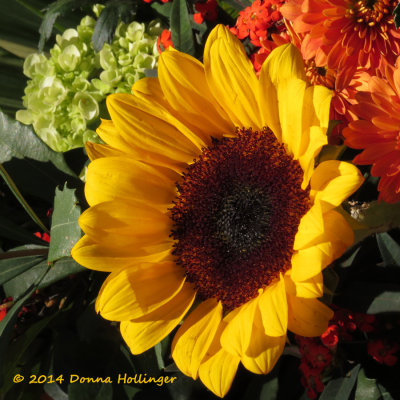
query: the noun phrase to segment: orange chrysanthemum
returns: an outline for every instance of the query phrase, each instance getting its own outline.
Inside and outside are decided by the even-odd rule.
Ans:
[[[303,56],[306,60],[314,58],[317,66],[325,66],[338,70],[343,87],[350,81],[358,65],[367,68],[378,68],[381,64],[386,62],[393,63],[400,50],[400,32],[396,31],[394,23],[393,11],[398,2],[390,0],[290,0],[281,9],[281,13],[287,19],[293,22],[293,27],[296,32],[306,34],[301,48]]]
[[[386,66],[386,79],[375,77],[371,78],[368,85],[368,92],[361,92],[356,95],[357,104],[350,108],[361,119],[350,123],[348,127],[343,132],[348,146],[358,149],[363,149],[362,153],[355,158],[354,162],[363,165],[372,164],[371,175],[381,177],[378,188],[380,192],[379,199],[392,203],[400,201],[400,99],[400,56],[397,60],[397,68]]]

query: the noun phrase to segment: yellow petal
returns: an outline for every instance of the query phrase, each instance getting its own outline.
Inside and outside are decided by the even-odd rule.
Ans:
[[[107,245],[103,244],[98,244],[85,234],[77,243],[72,250],[71,254],[75,261],[87,268],[100,271],[109,272],[115,271],[141,262],[152,262],[156,263],[165,259],[171,252],[171,244],[167,242],[157,246],[150,246],[139,248],[132,248],[131,245],[123,247],[118,246],[115,241]]]
[[[113,94],[107,97],[107,107],[113,122],[119,133],[128,144],[133,148],[139,148],[143,152],[156,153],[172,161],[187,163],[191,162],[200,152],[204,144],[199,137],[192,132],[177,119],[172,116],[168,110],[158,107],[151,102],[129,94],[120,94]]]
[[[187,318],[177,332],[174,338],[171,348],[172,357],[180,370],[185,374],[192,377],[193,379],[197,379],[199,366],[207,351],[216,333],[222,318],[222,304],[214,299],[208,299],[200,304]]]
[[[271,336],[279,336],[286,335],[287,327],[287,320],[288,316],[286,295],[285,290],[285,283],[283,277],[281,277],[278,282],[268,286],[260,297],[259,300],[259,310],[261,314],[262,320],[266,335]]]
[[[130,158],[122,157],[108,157],[97,159],[90,163],[87,172],[87,181],[85,187],[85,194],[89,205],[93,206],[99,203],[113,200],[117,198],[126,199],[134,199],[141,200],[150,204],[159,206],[166,210],[171,204],[176,195],[175,181],[173,180],[177,175],[169,175],[156,168]]]
[[[123,153],[132,154],[132,150],[133,150],[130,144],[126,141],[124,139],[120,134],[118,130],[114,124],[113,121],[109,120],[101,119],[101,125],[97,128],[96,132],[104,142]],[[135,151],[133,151],[133,154],[135,154]]]
[[[318,298],[323,296],[323,277],[322,272],[313,277],[307,280],[303,281],[294,281],[291,276],[290,270],[285,275],[285,283],[286,291],[291,294],[298,297],[311,298]]]
[[[214,99],[207,83],[203,64],[194,58],[184,53],[177,51],[167,51],[162,53],[159,59],[158,75],[160,84],[163,92],[169,104],[178,114],[185,124],[191,126],[196,120],[196,134],[200,135],[205,143],[211,144],[211,136],[216,137],[235,132],[235,128],[224,111]]]
[[[342,255],[343,251],[353,243],[354,237],[353,231],[344,217],[339,213],[333,210],[331,210],[322,214],[320,203],[316,202],[306,215],[301,220],[298,231],[295,238],[294,249],[299,250],[305,249],[329,241],[336,244],[332,248],[332,260]]]
[[[278,104],[279,112],[279,117],[281,125],[282,135],[281,141],[286,145],[288,153],[296,160],[300,157],[300,149],[302,137],[302,119],[303,113],[306,109],[306,105],[304,102],[304,97],[307,84],[304,80],[298,79],[291,79],[279,83],[277,87]]]
[[[246,355],[241,358],[241,361],[245,368],[254,373],[259,374],[267,374],[272,370],[282,353],[285,345],[286,335],[278,337],[268,336],[260,329],[253,332],[251,343]]]
[[[301,187],[304,191],[308,187],[310,179],[313,173],[314,169],[315,162],[315,158],[319,153],[322,147],[327,144],[327,137],[324,130],[319,127],[313,126],[310,129],[310,138],[308,147],[304,154],[300,156],[298,161],[304,172],[303,181]]]
[[[139,354],[151,348],[167,336],[179,323],[190,308],[193,303],[195,296],[195,292],[189,284],[185,283],[179,293],[170,301],[151,313],[133,321],[125,321],[121,322],[120,328],[122,336],[131,350],[132,354]]]
[[[251,337],[251,333],[254,316],[258,305],[259,297],[251,300],[229,313],[224,319],[228,324],[221,336],[221,346],[227,351],[239,357],[243,355],[249,344]]]
[[[166,167],[174,171],[179,174],[184,170],[187,164],[179,162],[176,160],[169,159],[163,155],[150,150],[144,151],[137,146],[125,140],[120,133],[120,132],[111,120],[102,120],[101,125],[97,128],[97,132],[101,139],[105,142],[121,152],[137,160],[139,160],[149,164]],[[157,106],[156,99],[152,96],[153,105]],[[156,79],[157,83],[159,79],[151,78]],[[143,81],[141,80],[137,82]]]
[[[304,190],[308,185],[313,169],[314,171],[315,158],[319,153],[323,145],[327,144],[327,132],[329,121],[330,104],[332,96],[332,91],[322,86],[309,86],[305,92],[303,105],[302,124],[303,128],[302,138],[298,156],[299,162],[304,172],[302,187]]]
[[[311,192],[310,194],[314,201],[320,201],[324,211],[325,211],[338,206],[361,186],[364,180],[358,168],[349,163],[336,160],[330,160],[321,163],[315,170],[311,178]]]
[[[98,158],[107,157],[123,156],[127,156],[127,154],[123,152],[108,145],[101,144],[90,142],[86,142],[85,144],[85,148],[89,158],[92,161]]]
[[[309,337],[319,336],[327,329],[329,320],[333,317],[333,311],[328,307],[316,299],[311,299],[301,298],[288,294],[289,318],[288,329],[294,333],[302,336]]]
[[[308,248],[300,250],[293,254],[292,259],[292,279],[296,281],[305,281],[317,275],[328,265],[334,260],[334,244],[331,242],[323,242],[325,243],[320,243]]]
[[[148,314],[170,301],[181,290],[185,280],[182,268],[178,266],[172,261],[165,261],[157,264],[149,263],[145,263],[110,274],[103,284],[96,301],[96,311],[101,314],[103,318],[114,321],[120,321],[136,319]]]
[[[144,245],[148,246],[170,241],[172,247],[173,240],[169,237],[172,226],[172,222],[167,214],[140,201],[132,199],[128,201],[122,201],[116,198],[114,201],[99,203],[83,212],[79,219],[79,223],[83,231],[98,243],[109,243],[115,241],[117,237],[119,246],[129,245],[136,246]]]
[[[316,202],[310,209],[302,218],[299,225],[298,230],[295,237],[295,241],[293,246],[294,250],[297,250],[305,248],[310,247],[314,244],[321,242],[325,240],[318,240],[324,233],[324,220],[320,203]]]
[[[221,348],[216,353],[209,357],[200,365],[199,372],[199,376],[204,385],[216,395],[223,398],[229,390],[231,386],[237,370],[240,359],[234,355]]]
[[[262,129],[258,101],[258,81],[251,62],[247,56],[243,47],[240,41],[230,33],[226,27],[222,25],[217,25],[210,34],[207,40],[204,51],[204,64],[208,85],[212,90],[213,95],[235,126],[240,127]]]
[[[304,63],[300,54],[294,45],[287,44],[279,47],[273,50],[264,63],[261,70],[259,80],[260,83],[259,88],[260,108],[262,115],[262,126],[268,126],[274,133],[280,142],[282,142],[282,132],[279,118],[278,103],[277,86],[282,82],[293,79],[300,79],[305,81]]]

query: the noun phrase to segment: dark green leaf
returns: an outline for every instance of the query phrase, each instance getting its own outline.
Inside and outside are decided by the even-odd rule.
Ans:
[[[374,201],[369,203],[367,208],[363,205],[359,206],[352,209],[352,215],[356,216],[357,221],[375,230],[386,231],[400,226],[400,203],[390,204],[383,202]]]
[[[245,8],[251,6],[251,1],[246,0],[240,1],[242,0],[225,0],[221,1],[221,6],[224,10],[225,8],[224,6],[225,4],[232,8],[238,12],[243,10]]]
[[[133,4],[130,0],[115,0],[108,3],[104,9],[102,10],[96,23],[92,39],[93,46],[96,51],[100,51],[106,42],[111,43],[118,23],[120,19],[127,21],[129,16],[133,14],[135,9],[133,7],[136,3]]]
[[[54,400],[69,400],[67,395],[56,382],[53,383],[44,385],[44,391]]]
[[[68,386],[68,400],[113,400],[113,395],[112,384],[108,383],[73,383]]]
[[[29,287],[22,295],[14,304],[0,323],[0,365],[4,366],[5,354],[8,347],[10,338],[11,338],[14,328],[15,321],[17,320],[18,314],[20,309],[25,302],[33,293],[36,289],[38,284],[43,277],[43,273]],[[3,383],[4,374],[0,373],[0,387]]]
[[[0,7],[1,11],[0,16],[0,25],[2,29],[0,31],[0,39],[4,40],[10,43],[14,43],[22,46],[18,49],[18,53],[22,56],[26,56],[28,51],[31,53],[36,50],[39,37],[38,29],[40,25],[41,21],[40,13],[35,11],[45,7],[50,2],[45,0],[25,0],[24,2],[13,0],[0,0]],[[25,6],[26,3],[28,7]]]
[[[279,386],[278,381],[278,377],[274,377],[273,379],[269,380],[262,386],[259,398],[261,400],[275,400],[277,399]]]
[[[191,55],[195,54],[194,38],[191,26],[191,22],[189,16],[186,0],[174,0],[171,9],[171,14],[170,21],[172,41],[175,48],[180,51],[184,52]]]
[[[388,233],[384,232],[385,233],[380,233],[376,235],[376,237],[380,252],[385,266],[394,265],[400,266],[400,246]]]
[[[400,2],[395,8],[393,12],[394,18],[394,22],[397,30],[399,28],[400,24]]]
[[[160,15],[166,18],[170,18],[171,12],[172,3],[171,2],[165,3],[160,4],[162,3],[153,2],[151,5],[152,8]]]
[[[375,379],[371,379],[366,377],[364,369],[361,369],[358,376],[356,389],[355,396],[355,400],[380,400],[381,396],[381,393],[378,387]]]
[[[6,282],[23,273],[29,269],[40,263],[44,261],[44,257],[36,256],[30,256],[28,257],[21,257],[5,259],[0,261],[0,284],[2,285]]]
[[[11,296],[16,299],[29,289],[32,285],[32,283],[39,280],[39,278],[45,275],[49,268],[47,261],[43,258],[41,258],[41,262],[38,263],[34,266],[29,268],[29,269],[4,283],[3,288],[7,296]]]
[[[54,204],[54,209],[52,217],[52,222],[50,234],[51,238],[48,259],[49,263],[61,258],[69,256],[72,248],[81,236],[81,231],[78,223],[78,219],[80,215],[80,208],[77,204],[77,200],[74,194],[75,190],[69,189],[65,186],[63,190],[56,189]]]
[[[373,282],[352,282],[340,295],[340,305],[346,307],[350,308],[354,311],[372,314],[386,312],[400,312],[400,284]]]
[[[72,10],[76,4],[76,0],[57,0],[49,6],[44,17],[39,29],[40,37],[39,46],[39,51],[42,51],[45,43],[50,37],[52,33],[53,27],[57,18],[61,15],[68,11]]]
[[[330,381],[326,386],[320,397],[320,400],[347,400],[350,396],[357,379],[358,374],[360,369],[360,364],[358,364],[344,377],[337,378]]]
[[[26,290],[35,281],[41,276],[45,274],[38,287],[41,289],[46,287],[72,274],[75,274],[84,271],[85,269],[70,258],[65,258],[54,263],[54,265],[50,267],[49,266],[46,260],[45,260],[31,268],[25,272],[8,281],[8,282],[4,284],[5,295],[14,297],[18,296]]]
[[[7,359],[4,366],[5,376],[5,384],[3,389],[6,390],[12,385],[12,377],[19,371],[18,367],[20,363],[23,364],[20,360],[24,354],[30,347],[32,343],[44,328],[45,329],[50,322],[57,314],[55,313],[48,317],[42,319],[37,322],[28,328],[25,332],[9,345],[7,352]]]
[[[338,275],[333,268],[326,268],[323,272],[324,294],[324,299],[328,304],[331,303],[333,298],[334,294],[339,282],[339,278]]]
[[[25,157],[38,161],[43,162],[51,161],[58,169],[73,176],[74,174],[65,162],[63,155],[55,152],[46,145],[33,131],[30,126],[25,125],[13,120],[2,112],[0,110],[0,164],[11,160],[13,157],[21,159]]]
[[[93,46],[96,51],[100,51],[103,47],[105,43],[111,43],[119,20],[117,10],[113,7],[106,7],[101,13],[96,23],[92,39]]]
[[[14,240],[25,243],[38,243],[36,244],[44,243],[40,239],[35,236],[30,232],[27,231],[18,225],[8,218],[4,216],[0,215],[0,236],[6,238]]]

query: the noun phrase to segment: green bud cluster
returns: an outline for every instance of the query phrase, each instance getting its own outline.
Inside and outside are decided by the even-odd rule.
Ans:
[[[157,38],[162,30],[161,24],[155,20],[147,24],[135,22],[129,24],[119,23],[112,44],[105,44],[100,53],[94,50],[92,40],[96,19],[86,15],[76,29],[68,29],[61,35],[57,35],[55,45],[50,51],[50,56],[46,57],[43,53],[35,53],[28,56],[24,64],[24,73],[29,79],[23,100],[26,109],[17,111],[16,119],[25,124],[32,124],[37,135],[55,151],[64,152],[77,147],[82,147],[86,141],[100,141],[94,129],[99,125],[106,96],[111,93],[121,92],[130,93],[133,83],[145,76],[147,70],[156,68],[158,59]],[[102,6],[98,5],[93,8],[97,16],[101,12]]]

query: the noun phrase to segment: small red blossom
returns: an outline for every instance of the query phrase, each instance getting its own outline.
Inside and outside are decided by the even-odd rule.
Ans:
[[[164,29],[159,37],[158,36],[157,43],[157,47],[158,51],[160,54],[166,49],[171,46],[172,48],[173,46],[173,44],[171,35],[171,31],[167,29]]]
[[[371,314],[355,313],[354,315],[354,319],[357,326],[361,331],[368,333],[373,331],[374,330],[374,326],[373,325],[376,319],[376,316]]]
[[[345,340],[352,340],[353,338],[351,334],[358,328],[354,321],[354,314],[348,310],[339,308],[335,312],[334,316],[330,323],[337,324],[339,331],[339,337]]]
[[[317,368],[321,370],[328,366],[330,363],[332,359],[332,357],[331,353],[329,349],[322,345],[317,344],[315,345],[310,347],[310,352],[307,357],[311,365],[315,368]]]
[[[268,33],[279,33],[285,30],[285,26],[282,20],[282,16],[279,10],[280,6],[284,3],[284,0],[255,0],[252,5],[240,11],[235,28],[231,29],[231,32],[235,34],[240,40],[250,36],[251,43],[258,47],[262,47],[261,40],[268,40]]]
[[[321,393],[324,389],[324,385],[321,379],[321,369],[315,368],[310,367],[306,362],[302,362],[299,367],[303,375],[301,379],[302,386],[306,388],[308,398],[312,400],[317,398],[319,393]]]
[[[4,299],[0,305],[0,321],[2,321],[5,317],[8,311],[13,304],[13,298],[11,297],[7,297],[9,298]]]
[[[335,348],[338,343],[339,339],[339,329],[337,325],[330,325],[326,331],[320,336],[321,340],[324,345],[325,346],[329,348]]]
[[[368,354],[372,356],[374,360],[375,360],[379,363],[384,364],[388,366],[392,366],[397,363],[398,357],[393,355],[395,353],[399,350],[399,344],[396,342],[392,342],[384,341],[379,339],[379,340],[368,341]]]
[[[205,20],[210,21],[214,21],[217,19],[218,15],[218,5],[217,0],[208,0],[204,2],[200,2],[200,1],[195,3],[195,8],[198,13],[194,13],[193,17],[196,23],[200,24]]]
[[[35,232],[34,235],[39,238],[48,243],[50,242],[50,236],[46,233]]]

